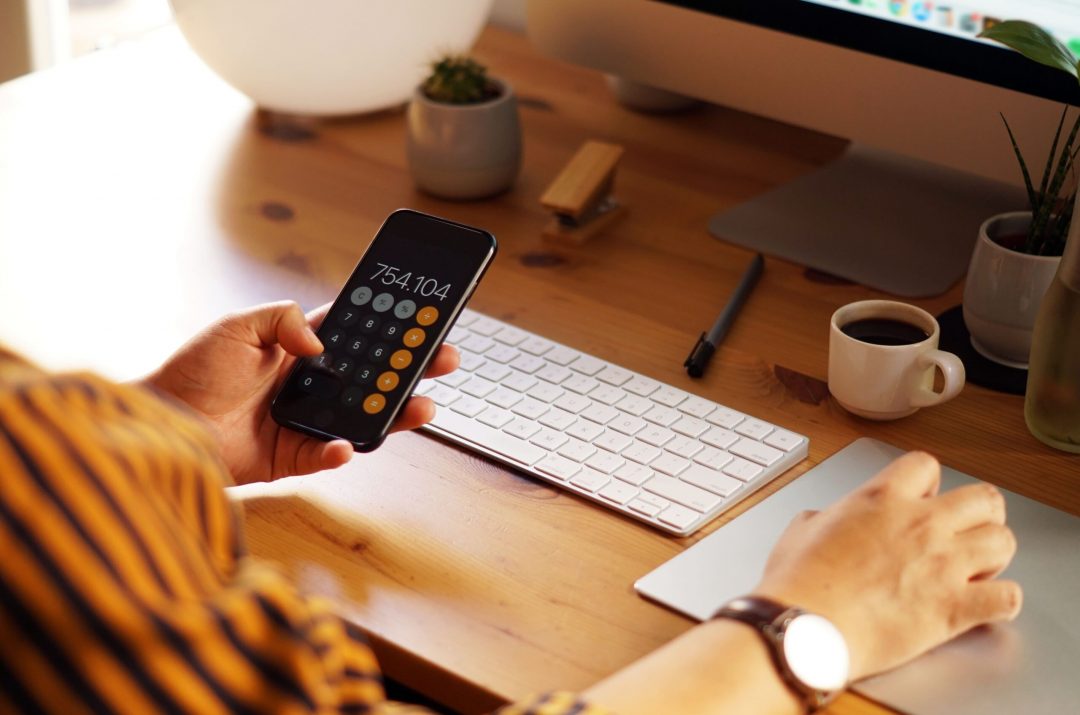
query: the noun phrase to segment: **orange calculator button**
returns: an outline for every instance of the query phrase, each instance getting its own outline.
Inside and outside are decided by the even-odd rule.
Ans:
[[[363,410],[368,414],[374,415],[382,411],[386,404],[386,400],[384,396],[380,394],[373,394],[365,398],[363,405]]]
[[[402,370],[408,367],[411,363],[413,359],[412,354],[410,351],[402,349],[393,353],[390,359],[391,366],[398,370]]]
[[[397,373],[390,371],[381,374],[378,379],[377,385],[380,390],[384,392],[388,392],[396,388],[399,383],[399,377]]]
[[[422,308],[417,314],[416,317],[416,322],[422,326],[428,326],[434,323],[438,319],[439,313],[435,307],[430,306]]]
[[[412,328],[406,332],[403,339],[403,343],[408,347],[414,348],[420,346],[424,342],[426,335],[422,329],[418,328]]]

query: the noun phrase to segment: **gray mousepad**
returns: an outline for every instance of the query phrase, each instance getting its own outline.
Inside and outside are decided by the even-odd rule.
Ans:
[[[854,690],[899,710],[920,715],[985,715],[992,714],[1057,715],[1080,712],[1080,624],[1074,608],[1080,594],[1080,518],[1005,490],[1009,523],[1019,539],[1018,553],[1004,576],[1018,580],[1026,591],[1023,611],[1016,622],[977,629],[890,673],[856,684]],[[706,619],[728,600],[753,589],[760,577],[767,555],[787,524],[800,510],[824,508],[870,477],[903,452],[877,440],[863,437],[636,582],[635,588],[641,595],[698,620]],[[952,469],[943,468],[943,490],[974,482],[974,478]]]

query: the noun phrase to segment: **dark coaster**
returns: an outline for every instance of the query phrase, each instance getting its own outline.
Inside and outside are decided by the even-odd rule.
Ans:
[[[937,317],[941,330],[939,345],[940,349],[956,354],[965,365],[966,381],[997,391],[1010,394],[1021,395],[1025,393],[1027,378],[1027,370],[1009,367],[992,361],[978,353],[971,344],[969,332],[963,320],[962,306],[956,306],[947,310]]]

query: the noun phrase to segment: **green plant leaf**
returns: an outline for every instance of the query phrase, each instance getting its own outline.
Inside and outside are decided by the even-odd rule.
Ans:
[[[1080,149],[1074,150],[1075,141],[1080,130],[1080,114],[1074,122],[1057,164],[1057,168],[1046,192],[1040,197],[1041,203],[1038,209],[1034,214],[1028,241],[1025,247],[1025,252],[1039,254],[1045,251],[1048,237],[1046,233],[1052,213],[1056,210],[1060,202],[1060,194]]]
[[[994,40],[1015,50],[1029,59],[1060,70],[1080,79],[1080,70],[1077,59],[1067,47],[1049,33],[1033,23],[1016,20],[1011,20],[996,24],[980,33],[979,37]]]
[[[1039,190],[1041,194],[1045,194],[1048,188],[1055,158],[1058,154],[1058,146],[1061,136],[1062,129],[1067,115],[1068,105],[1064,105],[1062,112],[1047,159]],[[1062,153],[1067,155],[1067,152]]]
[[[1033,211],[1035,211],[1038,198],[1034,188],[1028,168],[1009,124],[1005,116],[1001,113],[1001,117],[1004,123],[1021,170],[1028,196],[1029,205]]]

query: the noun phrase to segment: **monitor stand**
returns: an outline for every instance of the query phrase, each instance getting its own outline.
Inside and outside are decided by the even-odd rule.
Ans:
[[[942,294],[965,274],[981,223],[994,214],[1028,208],[1023,189],[966,173],[853,143],[839,159],[768,193],[713,216],[708,230],[720,239],[791,261],[901,297],[918,298]]]

